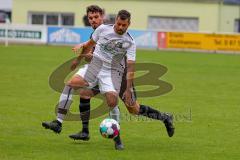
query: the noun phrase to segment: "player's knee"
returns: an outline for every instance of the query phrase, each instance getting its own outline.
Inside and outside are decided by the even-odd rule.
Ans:
[[[79,87],[88,86],[88,83],[84,81],[84,79],[80,77],[74,77],[68,81],[67,84],[69,86],[75,89],[78,89]]]
[[[112,98],[108,97],[107,99],[107,103],[110,108],[114,108],[117,104],[117,98],[113,96]]]
[[[108,106],[112,108],[114,108],[117,104],[118,99],[118,95],[114,92],[109,92],[105,94],[107,101]]]
[[[89,99],[93,96],[91,92],[86,90],[80,90],[80,92],[79,93],[81,98],[85,99]]]
[[[68,86],[74,89],[78,89],[78,88],[72,81],[68,81],[67,84]]]
[[[114,108],[117,104],[117,100],[113,99],[111,99],[107,101],[107,103],[110,108]]]
[[[71,80],[67,82],[67,85],[72,88],[74,88],[74,86]]]
[[[85,99],[91,99],[91,96],[80,95],[80,98]]]

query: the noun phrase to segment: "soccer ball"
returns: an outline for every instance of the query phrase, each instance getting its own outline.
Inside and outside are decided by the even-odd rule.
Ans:
[[[100,125],[100,131],[101,135],[105,138],[109,138],[112,139],[118,136],[120,131],[120,126],[116,120],[109,118],[107,118],[103,120]]]

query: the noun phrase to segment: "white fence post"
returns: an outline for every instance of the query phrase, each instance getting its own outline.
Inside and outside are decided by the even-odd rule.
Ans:
[[[8,47],[9,44],[8,39],[8,31],[10,22],[9,18],[6,18],[5,21],[6,26],[5,24],[6,28],[5,26],[5,47]]]

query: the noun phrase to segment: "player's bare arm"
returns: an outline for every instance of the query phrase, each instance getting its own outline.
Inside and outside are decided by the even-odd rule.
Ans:
[[[72,51],[78,55],[76,59],[74,59],[71,65],[71,70],[77,69],[76,68],[79,64],[82,59],[85,58],[86,61],[89,62],[91,61],[93,52],[93,47],[95,46],[95,43],[92,39],[92,42],[88,43],[88,41],[84,43],[79,44],[73,47],[72,50]],[[89,42],[91,40],[90,38]],[[88,47],[90,48],[85,48]],[[94,44],[92,44],[93,42]],[[89,45],[91,46],[88,46]]]
[[[90,62],[91,61],[93,57],[93,53],[94,49],[92,48],[90,52],[86,54],[83,55],[85,59],[86,62]]]
[[[125,102],[127,106],[132,106],[134,102],[133,101],[131,95],[132,95],[131,92],[133,85],[132,87],[134,76],[134,69],[135,61],[128,60],[127,63],[127,87],[125,92],[124,93]]]
[[[76,57],[77,58],[73,60],[70,68],[71,68],[72,71],[76,69],[80,62],[83,57],[81,54],[80,56]]]
[[[96,44],[96,42],[92,39],[91,39],[86,42],[82,44],[82,49],[80,53],[79,52],[80,55],[78,56],[83,56],[83,57],[89,54],[92,54],[93,48]]]

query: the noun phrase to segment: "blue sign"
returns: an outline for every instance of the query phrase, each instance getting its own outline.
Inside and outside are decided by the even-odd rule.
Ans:
[[[86,28],[57,27],[48,27],[48,36],[47,41],[48,39],[48,44],[63,44],[73,45],[85,42],[89,40],[91,35],[94,29],[85,27]],[[129,30],[130,35],[134,38],[135,41],[138,48],[156,48],[158,47],[157,38],[157,32],[150,31],[136,30]]]
[[[157,32],[149,31],[133,30],[129,30],[130,35],[133,37],[136,43],[137,48],[156,48],[158,47],[157,38]]]
[[[240,4],[240,0],[224,0],[224,3],[229,4]]]
[[[93,31],[93,29],[91,28],[80,28],[56,27],[48,27],[48,43],[51,44],[77,44],[82,43],[88,40],[89,40],[90,36]]]

